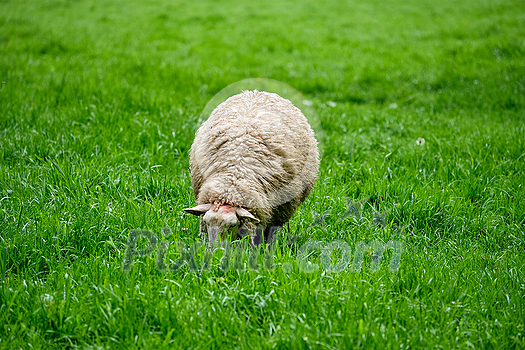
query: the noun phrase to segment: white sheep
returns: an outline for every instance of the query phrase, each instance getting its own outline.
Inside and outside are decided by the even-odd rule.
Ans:
[[[281,226],[291,218],[298,207],[310,193],[316,179],[319,166],[319,155],[313,131],[303,113],[289,101],[276,94],[254,90],[245,92],[231,97],[217,107],[206,122],[198,130],[190,153],[190,174],[197,206],[183,210],[189,213],[200,216],[200,231],[202,236],[207,237],[208,245],[214,245],[220,236],[224,239],[249,236],[252,245],[258,245],[262,239],[262,231],[256,229],[256,224],[263,227],[265,241],[271,240],[272,228]]]

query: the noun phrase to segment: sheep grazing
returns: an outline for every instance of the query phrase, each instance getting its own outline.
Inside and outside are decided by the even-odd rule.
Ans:
[[[316,179],[319,166],[319,154],[314,133],[305,116],[289,101],[276,94],[254,90],[244,92],[229,98],[215,109],[209,118],[198,130],[190,154],[190,174],[197,206],[185,209],[187,213],[200,216],[200,231],[202,236],[207,238],[208,246],[213,246],[220,239],[231,239],[248,236],[252,245],[259,245],[264,237],[266,244],[272,239],[274,229],[289,221],[298,207],[310,193]]]

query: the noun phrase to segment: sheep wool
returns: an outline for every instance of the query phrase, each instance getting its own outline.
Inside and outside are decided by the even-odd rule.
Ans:
[[[289,101],[276,94],[254,90],[246,91],[231,97],[217,107],[206,122],[198,129],[190,154],[190,175],[197,206],[183,210],[189,213],[200,216],[200,234],[207,239],[208,245],[214,245],[220,237],[226,239],[249,236],[251,244],[258,245],[264,239],[268,244],[274,230],[289,221],[298,207],[310,193],[316,179],[319,166],[319,154],[314,133],[303,113]]]

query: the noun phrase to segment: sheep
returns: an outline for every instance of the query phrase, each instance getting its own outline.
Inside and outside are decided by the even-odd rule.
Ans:
[[[183,210],[188,213],[200,216],[200,235],[207,240],[208,248],[218,243],[219,238],[231,240],[248,236],[252,246],[258,246],[264,237],[266,244],[272,240],[274,230],[290,220],[298,207],[308,196],[314,185],[319,167],[319,153],[314,133],[303,113],[289,101],[274,93],[253,90],[243,92],[228,99],[215,108],[208,119],[197,131],[190,153],[190,175],[197,206]]]

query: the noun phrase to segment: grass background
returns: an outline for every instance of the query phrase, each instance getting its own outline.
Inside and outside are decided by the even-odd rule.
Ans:
[[[525,6],[521,0],[468,1],[310,1],[292,2],[204,1],[195,3],[175,1],[68,0],[28,1],[2,0],[0,4],[0,346],[4,348],[350,348],[525,348],[524,312],[525,284],[525,127]],[[168,240],[197,241],[197,221],[180,210],[194,203],[188,172],[188,155],[201,111],[214,94],[233,82],[252,77],[272,78],[293,86],[314,103],[324,131],[324,150],[317,187],[292,219],[290,230],[299,233],[298,246],[310,240],[346,240],[353,248],[358,240],[402,240],[404,249],[399,272],[390,273],[386,264],[376,273],[369,270],[306,274],[297,270],[296,247],[280,242],[273,271],[220,271],[216,266],[206,273],[156,271],[154,255],[135,260],[130,274],[121,270],[130,229],[148,229],[160,236],[161,228],[171,227],[173,234]],[[345,197],[355,201],[368,199],[363,209],[363,220],[339,219],[347,210]],[[372,226],[375,211],[386,214],[387,228]],[[326,213],[324,226],[307,228],[317,216]],[[287,261],[295,267],[287,273],[280,267]],[[394,238],[396,224],[406,229]],[[415,143],[419,136],[427,140],[421,147]],[[168,257],[177,258],[172,246]]]

